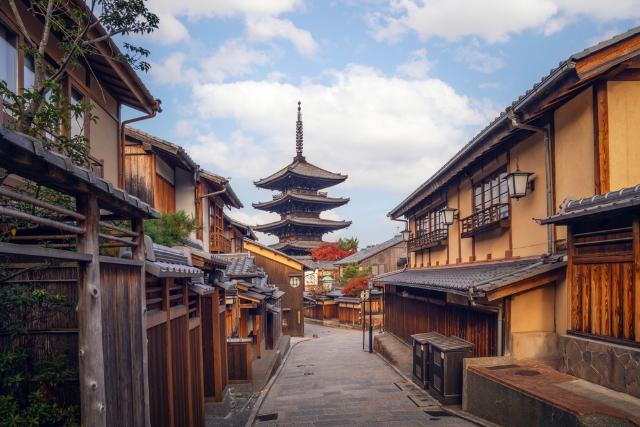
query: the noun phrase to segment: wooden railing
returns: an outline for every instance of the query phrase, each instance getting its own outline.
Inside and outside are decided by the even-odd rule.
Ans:
[[[506,228],[509,226],[509,217],[510,215],[508,203],[494,204],[489,208],[478,211],[468,217],[461,219],[461,237],[470,237],[477,233],[490,229],[501,227]]]
[[[210,240],[209,251],[215,253],[230,253],[232,245],[231,244],[231,239],[227,238],[219,233],[210,233]]]
[[[448,229],[435,229],[437,230],[427,231],[423,230],[419,231],[410,238],[408,242],[408,251],[414,251],[429,248],[437,246],[446,245],[446,241],[448,237]]]

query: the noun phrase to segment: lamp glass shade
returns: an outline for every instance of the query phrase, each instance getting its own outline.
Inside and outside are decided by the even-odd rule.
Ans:
[[[455,217],[456,209],[447,207],[447,208],[442,209],[441,214],[442,218],[442,222],[446,225],[449,226],[453,224]]]
[[[290,286],[293,288],[297,288],[301,283],[300,278],[298,277],[291,277],[290,280]]]
[[[526,196],[528,187],[529,176],[533,173],[518,171],[507,174],[506,177],[507,184],[509,197],[518,199]]]
[[[410,231],[408,230],[403,230],[401,233],[403,241],[407,242],[410,238]]]

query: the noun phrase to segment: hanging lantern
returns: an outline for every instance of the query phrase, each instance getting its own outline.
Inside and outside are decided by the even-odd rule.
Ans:
[[[507,182],[508,193],[511,198],[519,199],[526,196],[529,186],[529,177],[534,173],[520,171],[518,168],[516,171],[507,174],[505,178]]]
[[[441,210],[442,221],[445,225],[449,226],[452,225],[457,216],[456,213],[457,213],[457,209],[448,207],[445,208]]]

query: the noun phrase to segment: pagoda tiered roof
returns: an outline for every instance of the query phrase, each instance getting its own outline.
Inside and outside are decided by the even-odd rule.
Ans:
[[[257,187],[274,190],[284,190],[295,187],[299,187],[319,190],[339,184],[348,178],[348,176],[328,171],[310,163],[309,164],[303,156],[299,155],[294,158],[293,162],[271,175],[267,177],[254,182]]]
[[[277,235],[280,234],[288,228],[299,227],[309,230],[313,229],[314,232],[321,233],[338,230],[347,227],[351,225],[351,221],[337,221],[320,218],[306,217],[289,217],[273,222],[253,227],[255,231],[272,233]]]
[[[319,240],[293,240],[291,241],[283,241],[278,243],[270,246],[274,249],[282,251],[286,253],[292,253],[297,252],[306,253],[322,244],[323,242]]]
[[[319,212],[325,210],[341,206],[349,202],[349,198],[334,198],[322,193],[307,194],[288,191],[274,197],[272,201],[253,203],[254,208],[266,211],[279,212],[290,210],[297,207],[310,206]]]

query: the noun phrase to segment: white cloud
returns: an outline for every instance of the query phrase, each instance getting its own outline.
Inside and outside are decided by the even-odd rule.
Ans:
[[[316,52],[318,47],[312,36],[308,31],[298,28],[289,20],[276,18],[271,16],[249,16],[246,20],[246,28],[249,39],[256,41],[268,41],[274,39],[280,38],[288,40],[300,54],[307,56],[312,56]]]
[[[599,22],[605,22],[618,19],[631,19],[640,17],[640,5],[638,0],[618,0],[611,2],[596,0],[483,0],[390,0],[388,13],[378,12],[369,16],[369,23],[374,37],[379,40],[397,41],[403,35],[409,32],[415,32],[423,39],[437,37],[452,41],[469,36],[478,37],[490,43],[504,42],[512,35],[528,29],[536,29],[548,34],[559,31],[579,17],[586,17]]]
[[[469,44],[458,48],[455,55],[456,60],[465,64],[471,69],[479,72],[488,74],[496,71],[504,66],[504,61],[502,57],[492,55],[485,51],[481,50],[479,42],[476,39]]]
[[[237,15],[251,15],[255,14],[266,15],[277,15],[294,10],[294,9],[302,4],[301,0],[230,0],[149,0],[149,7],[153,10],[157,10],[169,12],[173,14],[186,16],[191,18],[214,17],[225,17]]]
[[[187,54],[180,52],[173,52],[168,55],[160,63],[152,62],[152,66],[150,72],[152,78],[158,83],[172,85],[182,83],[190,83],[195,81],[198,76],[198,72],[194,69],[187,67],[185,63],[187,59]]]
[[[152,33],[148,36],[153,40],[161,44],[174,44],[180,42],[188,41],[190,37],[188,30],[176,16],[166,12],[164,13],[159,13],[160,24],[157,30]]]
[[[200,116],[193,119],[200,128],[200,135],[189,150],[201,165],[213,167],[222,173],[254,179],[266,176],[287,163],[294,154],[295,116],[297,100],[302,99],[305,136],[305,154],[310,161],[326,169],[350,174],[345,186],[355,188],[382,189],[403,192],[425,180],[469,138],[471,129],[480,127],[492,116],[495,110],[458,93],[446,83],[437,79],[410,80],[388,76],[372,68],[354,65],[333,73],[330,83],[318,83],[311,80],[296,85],[267,80],[198,84],[193,87],[193,108]],[[219,119],[235,121],[237,128],[229,138],[222,139],[210,132],[206,124]]]
[[[410,53],[408,61],[397,66],[396,69],[397,74],[401,76],[413,79],[422,79],[426,78],[432,65],[427,58],[427,50],[423,48],[414,51]]]

